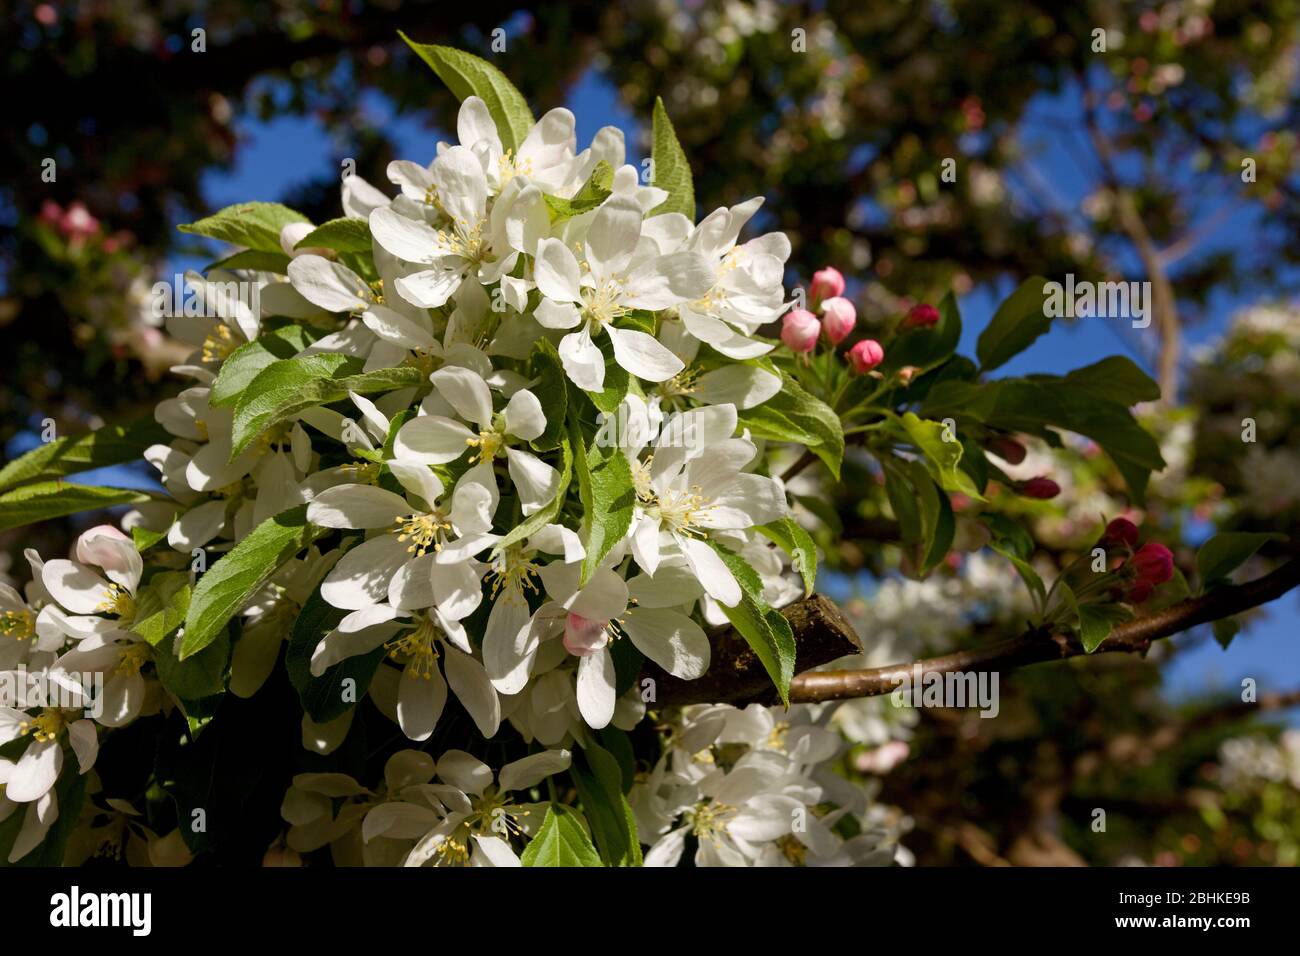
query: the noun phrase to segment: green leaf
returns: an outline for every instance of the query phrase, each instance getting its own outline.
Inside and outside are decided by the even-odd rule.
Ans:
[[[741,556],[710,539],[709,543],[727,566],[740,585],[742,592],[741,601],[733,608],[718,604],[736,631],[742,636],[754,651],[775,685],[784,704],[789,707],[789,687],[794,675],[796,652],[794,637],[788,621],[778,612],[770,608],[763,597],[761,579]]]
[[[978,501],[985,500],[967,473],[960,468],[964,448],[954,433],[948,441],[946,426],[941,422],[924,420],[911,412],[906,412],[898,422],[891,421],[895,434],[900,434],[923,453],[923,464],[945,491],[962,493]]]
[[[188,572],[170,571],[156,574],[149,581],[136,595],[136,612],[130,630],[144,639],[156,648],[184,622],[191,598],[191,586]]]
[[[294,210],[277,203],[249,202],[226,207],[213,215],[189,224],[177,226],[180,232],[209,237],[262,252],[283,254],[279,236],[284,225],[309,221],[306,217]]]
[[[749,428],[754,437],[803,444],[824,462],[834,477],[838,479],[844,451],[844,436],[839,416],[826,404],[806,391],[786,373],[782,370],[783,389],[763,404],[738,413],[740,426]]]
[[[586,554],[582,568],[581,581],[584,585],[604,557],[626,534],[630,528],[636,496],[630,465],[621,448],[596,445],[586,448],[576,422],[570,416],[570,438],[584,516],[583,538]]]
[[[341,716],[363,698],[386,652],[382,645],[366,654],[347,658],[331,666],[318,678],[310,670],[311,657],[319,643],[348,612],[333,607],[323,600],[318,588],[303,605],[294,623],[285,657],[285,665],[290,681],[297,692],[304,711],[315,722],[324,723]],[[355,696],[353,700],[344,699],[344,680],[355,681]]]
[[[613,180],[613,169],[608,162],[601,160],[597,165],[583,187],[571,198],[567,199],[546,194],[545,198],[552,227],[569,219],[598,207],[611,195]]]
[[[1200,547],[1196,556],[1196,563],[1203,591],[1214,584],[1227,579],[1232,572],[1250,558],[1267,542],[1286,540],[1286,535],[1274,533],[1225,532],[1213,536]]]
[[[185,620],[185,630],[179,650],[180,659],[184,660],[197,653],[213,641],[234,615],[238,613],[275,571],[324,532],[306,522],[307,505],[302,504],[265,520],[202,575],[194,589]]]
[[[231,270],[247,270],[268,272],[285,275],[291,258],[282,252],[275,252],[250,249],[245,249],[209,264],[203,271],[208,272],[218,269]]]
[[[635,821],[622,787],[622,773],[615,757],[593,742],[575,753],[571,773],[602,860],[608,867],[641,866],[642,856]]]
[[[791,557],[793,569],[801,575],[805,589],[805,596],[811,595],[815,587],[817,571],[817,556],[815,543],[809,533],[792,518],[787,515],[775,522],[754,527],[757,531],[775,543]]]
[[[263,368],[241,394],[235,408],[231,457],[232,461],[268,428],[287,420],[305,409],[325,405],[345,399],[350,391],[360,394],[388,391],[422,384],[426,378],[415,366],[400,366],[361,373],[362,364],[359,359],[334,353],[323,353],[275,361]]]
[[[576,811],[558,804],[551,804],[540,829],[521,855],[521,861],[524,867],[599,867],[604,865]]]
[[[534,118],[523,96],[499,69],[481,58],[451,47],[416,43],[399,30],[399,35],[434,71],[455,96],[462,101],[472,95],[480,97],[485,103],[495,123],[504,148],[517,151],[534,124]]]
[[[1130,359],[1123,356],[1111,356],[1091,365],[1069,372],[1062,380],[1076,391],[1090,394],[1096,397],[1128,407],[1142,402],[1159,400],[1160,396],[1159,385]]]
[[[244,344],[231,353],[223,363],[209,394],[209,404],[215,406],[234,405],[260,372],[275,361],[289,359],[310,345],[312,338],[302,326],[290,324],[262,334],[256,340]]]
[[[1241,631],[1241,624],[1235,616],[1216,620],[1212,622],[1212,630],[1215,640],[1226,651],[1235,637]]]
[[[119,505],[141,503],[151,500],[147,494],[130,490],[65,483],[61,481],[49,481],[24,485],[0,495],[0,532],[62,516]]]
[[[1043,276],[1032,276],[1024,281],[998,308],[989,324],[979,336],[976,351],[983,372],[988,372],[1002,365],[1016,355],[1022,352],[1050,328],[1052,318],[1046,315],[1044,287],[1048,281]]]
[[[166,537],[168,531],[153,531],[136,525],[131,530],[132,539],[138,552],[142,554],[150,549]]]
[[[88,433],[61,438],[42,444],[5,465],[0,471],[0,491],[26,483],[60,477],[103,467],[139,460],[150,445],[170,442],[172,436],[151,417],[123,425],[107,425]]]
[[[1086,605],[1079,606],[1079,633],[1080,641],[1086,652],[1092,654],[1105,641],[1113,629],[1113,621],[1096,606]]]
[[[534,345],[530,358],[531,376],[537,383],[529,387],[541,406],[546,418],[546,428],[540,436],[531,442],[531,447],[536,451],[550,451],[559,447],[565,432],[568,405],[567,392],[567,377],[555,346],[546,339],[539,339]]]
[[[886,351],[886,358],[881,370],[888,373],[906,366],[913,366],[927,371],[947,361],[954,353],[961,338],[962,322],[956,299],[953,293],[949,291],[941,301],[939,307],[940,321],[933,326],[901,329]]]
[[[696,211],[692,172],[661,98],[656,97],[653,113],[653,140],[652,145],[653,185],[668,192],[668,198],[647,215],[651,216],[674,212],[681,213],[694,223]]]
[[[1029,591],[1040,614],[1046,606],[1046,589],[1040,576],[1032,566],[1027,559],[1021,557],[1014,551],[1014,546],[1002,540],[996,539],[990,543],[989,547],[997,553],[1007,558],[1011,562]]]
[[[373,249],[372,237],[368,220],[356,218],[338,218],[327,222],[317,227],[294,246],[295,250],[302,250],[312,248],[325,248],[340,252],[371,254]]]
[[[214,640],[196,654],[188,656],[183,662],[175,656],[172,641],[165,641],[154,648],[154,660],[160,680],[164,687],[182,701],[193,702],[224,693],[225,689],[225,674],[230,660],[231,644],[228,628],[222,628]]]

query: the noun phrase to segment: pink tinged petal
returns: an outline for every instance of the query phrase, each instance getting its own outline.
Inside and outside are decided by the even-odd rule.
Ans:
[[[439,369],[430,376],[431,381],[445,400],[450,404],[463,419],[483,427],[489,426],[492,419],[492,404],[490,392],[486,382],[475,372],[468,368],[447,366]]]
[[[404,670],[399,681],[396,712],[398,724],[405,735],[410,739],[418,741],[426,740],[431,736],[445,705],[447,697],[447,684],[438,669],[434,667],[429,678],[417,674],[411,669]]]
[[[521,389],[512,395],[504,411],[505,428],[507,433],[525,441],[532,441],[542,435],[546,427],[546,418],[540,402],[534,394],[527,389]]]
[[[482,664],[474,658],[458,650],[444,646],[444,665],[447,681],[461,703],[469,713],[480,733],[487,738],[494,736],[500,726],[501,716],[499,698]]]
[[[578,657],[585,657],[604,649],[609,642],[608,619],[590,619],[571,611],[566,617],[563,643],[566,650],[571,654]]]
[[[684,557],[706,592],[720,603],[728,607],[735,607],[742,599],[742,591],[731,571],[713,549],[705,542],[682,535],[674,535]]]
[[[332,606],[348,610],[355,610],[379,603],[387,596],[390,583],[398,568],[412,557],[405,544],[394,535],[385,534],[366,541],[349,551],[332,570],[321,585],[321,596]]]
[[[91,720],[83,719],[72,722],[68,729],[69,742],[77,758],[80,773],[84,774],[94,765],[98,752],[98,739],[95,725]]]
[[[579,659],[576,686],[576,696],[579,709],[586,723],[595,730],[607,726],[613,714],[616,701],[616,675],[612,657],[608,651],[602,650]]]
[[[78,561],[100,567],[109,579],[132,591],[142,575],[143,561],[131,538],[112,525],[99,525],[84,532],[77,538],[75,554]]]
[[[617,329],[613,326],[604,326],[613,344],[615,359],[620,366],[640,378],[654,382],[667,381],[685,367],[680,359],[648,333],[632,330]]]
[[[599,348],[595,345],[587,328],[578,331],[567,335],[561,340],[558,350],[563,366],[570,379],[580,388],[586,391],[602,391],[605,374],[605,359]]]
[[[546,298],[557,303],[581,303],[580,269],[579,264],[573,253],[559,239],[547,238],[538,243],[534,266],[534,277],[538,288]]]
[[[348,312],[367,307],[373,299],[367,284],[346,266],[326,259],[318,255],[307,254],[295,257],[289,264],[287,270],[292,286],[310,303],[328,312]]]
[[[99,610],[110,594],[109,584],[96,573],[83,565],[63,559],[54,559],[45,563],[42,573],[42,583],[51,596],[64,608],[75,614],[91,614]]]
[[[689,680],[698,678],[707,670],[711,653],[709,641],[702,628],[688,617],[675,610],[637,607],[629,609],[622,622],[623,628],[636,647],[651,660],[676,677]]]
[[[430,330],[417,321],[383,305],[372,305],[362,315],[362,322],[381,339],[406,349],[432,350],[435,346],[435,341]]]
[[[359,484],[344,484],[322,490],[308,505],[307,516],[309,523],[325,528],[370,529],[391,527],[400,517],[410,513],[411,508],[404,498],[394,493],[374,486]]]
[[[54,787],[62,766],[61,742],[56,739],[43,742],[32,742],[17,761],[6,785],[6,797],[16,803],[26,803],[39,799]]]
[[[477,437],[476,433],[453,419],[437,415],[422,415],[408,422],[399,429],[394,442],[394,453],[397,458],[429,465],[450,463],[463,455],[468,447],[467,440]]]

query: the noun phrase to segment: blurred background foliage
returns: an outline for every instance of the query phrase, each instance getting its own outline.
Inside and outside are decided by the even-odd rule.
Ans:
[[[764,194],[761,225],[791,236],[791,286],[828,263],[845,272],[865,332],[891,321],[916,302],[1006,288],[1028,276],[1146,280],[1168,289],[1147,335],[1118,323],[1116,341],[1159,377],[1165,400],[1143,411],[1169,462],[1142,513],[1131,508],[1113,468],[1088,443],[1035,447],[1013,478],[1052,471],[1065,490],[1054,502],[998,501],[1032,527],[1047,571],[1092,546],[1102,515],[1132,514],[1189,568],[1195,542],[1214,529],[1296,531],[1300,523],[1300,315],[1295,306],[1300,221],[1298,56],[1300,5],[1292,0],[1187,0],[1147,5],[1116,2],[818,2],[629,0],[612,4],[267,0],[11,3],[1,6],[7,98],[0,177],[0,437],[10,458],[51,418],[60,435],[142,416],[177,387],[165,371],[180,355],[150,312],[149,287],[210,253],[174,229],[210,211],[210,177],[238,166],[249,125],[306,117],[326,132],[335,155],[303,158],[303,174],[280,194],[242,197],[287,202],[319,223],[336,215],[341,162],[382,187],[387,163],[402,154],[394,116],[428,130],[427,161],[439,130],[452,129],[456,102],[395,37],[457,45],[494,59],[540,111],[571,102],[594,83],[614,99],[602,120],[633,129],[662,95],[692,165],[701,210]],[[835,717],[858,743],[845,766],[912,825],[906,842],[921,864],[1295,864],[1300,854],[1300,738],[1231,698],[1172,703],[1158,691],[1165,667],[1211,636],[1195,634],[1136,659],[1105,658],[1032,669],[1004,678],[1002,713],[994,721],[948,711],[901,712],[881,699],[847,705]],[[820,534],[835,593],[857,617],[873,663],[892,663],[1006,634],[1024,617],[1014,578],[959,532],[957,552],[925,581],[915,581],[890,537],[889,505],[869,467],[849,467],[838,490],[816,482],[792,486],[831,526]],[[67,550],[71,521],[5,535],[3,549]],[[1295,703],[1289,687],[1260,688],[1272,711]],[[1188,333],[1209,324],[1217,336],[1193,353]],[[1266,548],[1250,569],[1260,574],[1289,547]],[[1241,443],[1245,417],[1257,422],[1256,442]],[[1094,809],[1107,810],[1106,831],[1093,830]],[[956,181],[943,180],[943,160],[956,159]],[[629,161],[649,150],[630,138]]]

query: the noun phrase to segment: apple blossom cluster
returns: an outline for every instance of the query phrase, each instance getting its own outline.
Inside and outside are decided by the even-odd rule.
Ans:
[[[96,719],[78,716],[77,703],[0,709],[0,817],[26,813],[14,860],[36,847],[57,817],[57,782],[92,770],[101,731],[179,708],[201,735],[206,699],[256,696],[283,660],[300,692],[356,693],[346,706],[303,706],[303,754],[334,754],[366,700],[417,748],[395,752],[375,790],[339,773],[299,773],[284,799],[285,848],[299,854],[330,846],[340,860],[370,863],[512,865],[540,827],[567,825],[537,788],[569,769],[572,750],[598,750],[597,733],[634,728],[657,704],[654,678],[637,679],[646,666],[688,682],[710,668],[708,628],[730,623],[751,638],[770,638],[776,609],[804,595],[816,555],[802,552],[785,493],[746,417],[789,386],[759,330],[788,312],[783,276],[791,245],[779,232],[742,239],[762,200],[716,210],[699,221],[659,209],[669,193],[641,181],[614,127],[578,151],[572,112],[552,109],[511,150],[482,98],[462,102],[455,144],[441,144],[429,165],[399,160],[387,168],[395,197],[352,176],[343,183],[343,218],[319,227],[291,216],[276,227],[286,266],[280,273],[236,261],[185,278],[199,305],[167,315],[167,331],[194,351],[171,371],[191,382],[154,415],[170,438],[145,451],[166,492],[78,538],[73,561],[28,555],[34,578],[26,593],[0,587],[1,662],[98,701]],[[818,725],[788,729],[774,710],[694,712],[652,772],[632,788],[654,863],[674,863],[690,829],[702,864],[873,863],[893,859],[875,836],[843,837],[835,821],[868,810],[862,795],[821,767],[840,752],[838,735]],[[443,741],[450,712],[467,715],[474,740],[510,740],[528,754],[495,769]],[[829,335],[842,339],[854,325],[853,305],[831,294],[820,302]],[[733,743],[752,750],[734,767],[721,758]],[[213,626],[207,616],[220,600],[230,610]]]

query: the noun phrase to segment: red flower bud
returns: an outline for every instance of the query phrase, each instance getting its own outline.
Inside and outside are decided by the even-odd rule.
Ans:
[[[1103,547],[1123,545],[1132,548],[1136,546],[1139,535],[1139,528],[1127,518],[1117,517],[1107,525],[1101,541]]]
[[[1026,456],[1026,449],[1024,445],[1010,437],[999,436],[988,443],[987,450],[1013,465],[1021,464]]]
[[[1149,542],[1136,551],[1132,559],[1131,563],[1137,574],[1137,582],[1145,582],[1155,586],[1171,580],[1174,574],[1174,562],[1172,552],[1164,544]]]
[[[931,327],[940,321],[940,314],[934,306],[927,304],[918,304],[911,309],[903,323],[903,328]]]
[[[1131,604],[1140,604],[1149,599],[1152,594],[1154,589],[1154,585],[1146,581],[1138,580],[1124,592],[1124,600]]]
[[[1021,495],[1029,498],[1046,500],[1056,497],[1061,491],[1059,484],[1053,480],[1044,476],[1038,476],[1022,483],[1019,489]]]

